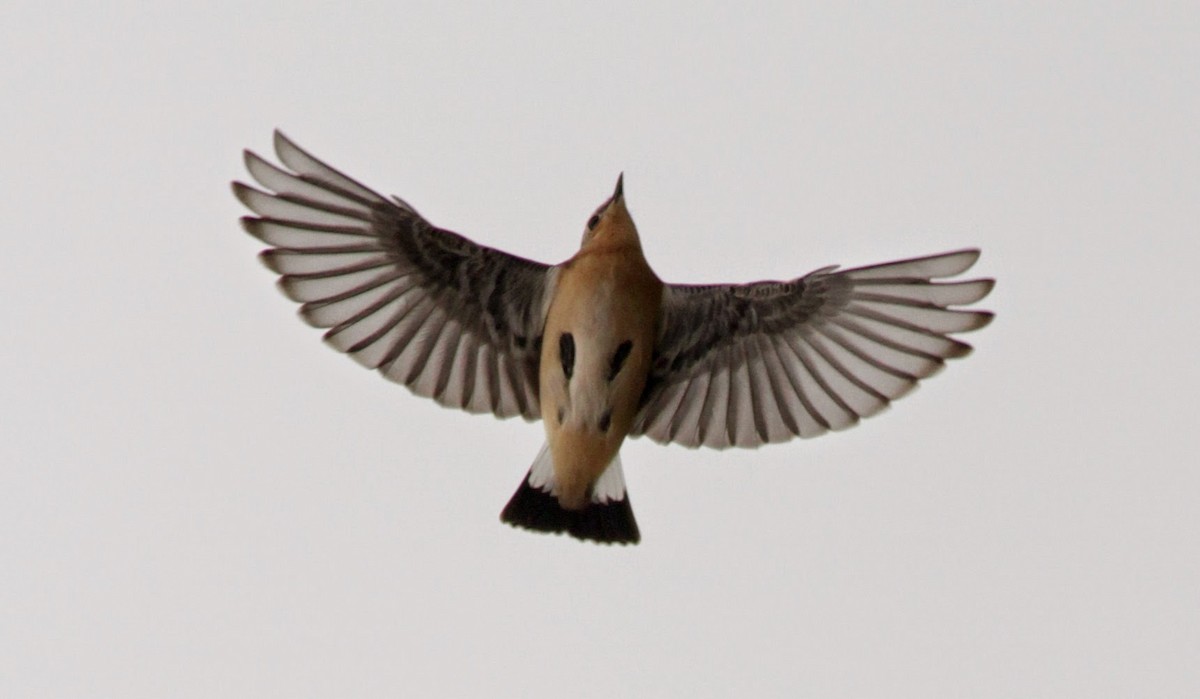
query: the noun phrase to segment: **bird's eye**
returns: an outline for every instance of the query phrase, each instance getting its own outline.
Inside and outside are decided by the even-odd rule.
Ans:
[[[592,215],[587,224],[588,230],[593,230],[598,224],[600,220],[600,215],[597,213]]]

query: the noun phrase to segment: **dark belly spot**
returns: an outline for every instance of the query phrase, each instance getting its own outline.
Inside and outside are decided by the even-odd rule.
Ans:
[[[575,345],[573,337],[570,332],[560,334],[559,345],[559,349],[560,359],[565,377],[569,381],[572,377],[575,359]]]
[[[611,381],[618,375],[629,355],[632,349],[632,341],[626,340],[619,345],[612,358],[608,376],[608,380]]]

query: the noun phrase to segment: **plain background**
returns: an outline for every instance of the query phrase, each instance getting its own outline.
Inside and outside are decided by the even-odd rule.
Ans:
[[[0,21],[1,296],[5,304],[0,401],[0,695],[7,697],[655,696],[1178,697],[1200,695],[1200,556],[1196,259],[1200,251],[1200,11],[1194,3],[783,3],[736,9],[729,3],[389,3],[163,4],[6,2]],[[694,451],[631,440],[623,454],[644,544],[612,549],[509,529],[496,518],[542,441],[541,426],[445,411],[335,354],[295,317],[235,221],[244,212],[228,191],[245,146],[269,155],[272,127],[375,188],[404,196],[435,223],[505,250],[547,261],[566,259],[620,171],[650,262],[667,281],[715,282],[794,277],[826,264],[863,264],[975,245],[985,251],[976,273],[997,278],[991,327],[965,338],[978,348],[883,415],[845,433],[753,451]]]

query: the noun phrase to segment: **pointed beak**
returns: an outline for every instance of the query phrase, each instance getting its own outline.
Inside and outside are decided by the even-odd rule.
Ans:
[[[623,171],[619,176],[616,185],[613,196],[612,198],[614,202],[623,198]]]

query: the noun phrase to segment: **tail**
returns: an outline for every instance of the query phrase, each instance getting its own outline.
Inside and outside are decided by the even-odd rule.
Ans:
[[[501,521],[515,526],[543,532],[560,533],[565,532],[576,538],[604,543],[635,544],[640,540],[640,535],[625,486],[619,455],[615,457],[593,487],[590,501],[583,509],[569,510],[562,507],[555,496],[552,464],[548,448],[544,445],[529,472],[500,515]]]

